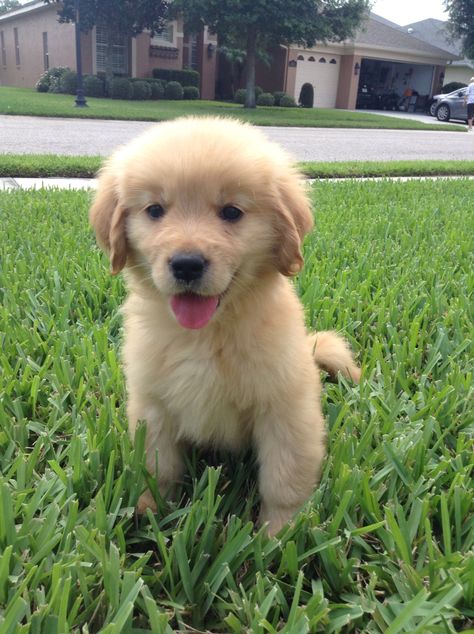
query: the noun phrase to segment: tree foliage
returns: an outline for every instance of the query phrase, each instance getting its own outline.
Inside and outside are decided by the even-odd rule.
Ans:
[[[89,31],[98,23],[106,24],[110,30],[124,35],[135,36],[147,29],[153,32],[159,32],[165,25],[168,9],[169,0],[80,0],[80,26],[82,31]],[[75,0],[43,0],[49,4],[58,3],[58,20],[63,23],[75,21]]]
[[[316,41],[341,41],[352,35],[369,9],[369,0],[174,0],[173,11],[183,13],[187,30],[200,31],[205,24],[217,35],[221,46],[246,50],[247,94],[246,107],[255,107],[255,62],[257,51],[281,44],[286,45],[296,44],[307,47],[313,46]]]
[[[1,15],[10,11],[21,7],[21,3],[17,0],[0,0],[0,15]]]
[[[474,0],[445,0],[444,4],[449,15],[448,26],[452,36],[461,40],[463,52],[467,58],[474,60]]]

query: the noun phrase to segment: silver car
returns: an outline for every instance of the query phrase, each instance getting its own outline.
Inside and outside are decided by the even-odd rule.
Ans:
[[[436,95],[432,98],[436,100],[431,104],[430,109],[439,121],[447,122],[451,119],[467,120],[467,107],[464,103],[464,99],[466,94],[467,88],[463,88],[444,95]]]

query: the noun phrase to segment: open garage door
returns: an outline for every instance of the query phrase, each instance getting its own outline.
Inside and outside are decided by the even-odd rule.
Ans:
[[[300,54],[297,59],[296,80],[294,97],[298,103],[301,88],[304,83],[308,83],[312,84],[314,91],[314,107],[325,108],[335,108],[340,66],[340,55],[316,53],[306,53]]]
[[[362,108],[388,110],[423,110],[427,107],[431,93],[434,73],[434,66],[430,65],[364,58],[361,64],[357,103],[357,108]]]

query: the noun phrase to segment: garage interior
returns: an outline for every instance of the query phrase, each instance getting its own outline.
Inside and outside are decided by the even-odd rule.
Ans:
[[[403,110],[410,112],[425,111],[429,104],[435,70],[434,66],[430,65],[396,62],[385,60],[363,58],[360,67],[360,75],[356,109]]]

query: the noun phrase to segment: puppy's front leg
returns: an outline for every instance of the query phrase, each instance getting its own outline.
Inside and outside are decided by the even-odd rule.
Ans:
[[[273,536],[283,527],[310,496],[316,484],[325,452],[325,434],[323,417],[318,403],[308,402],[290,412],[274,411],[268,413],[258,421],[255,430],[255,439],[260,466],[259,477],[259,485],[261,498],[260,524],[268,524],[268,533]]]
[[[130,434],[134,435],[138,421],[143,420],[147,423],[146,442],[146,465],[149,472],[154,475],[158,466],[158,487],[162,496],[169,494],[177,480],[181,477],[184,467],[181,448],[175,437],[164,410],[161,406],[155,403],[146,403],[141,400],[130,397],[128,405],[128,413]],[[150,491],[146,490],[140,497],[137,504],[137,512],[144,513],[148,507],[154,512],[156,511],[156,504]],[[158,465],[156,463],[157,456]]]

